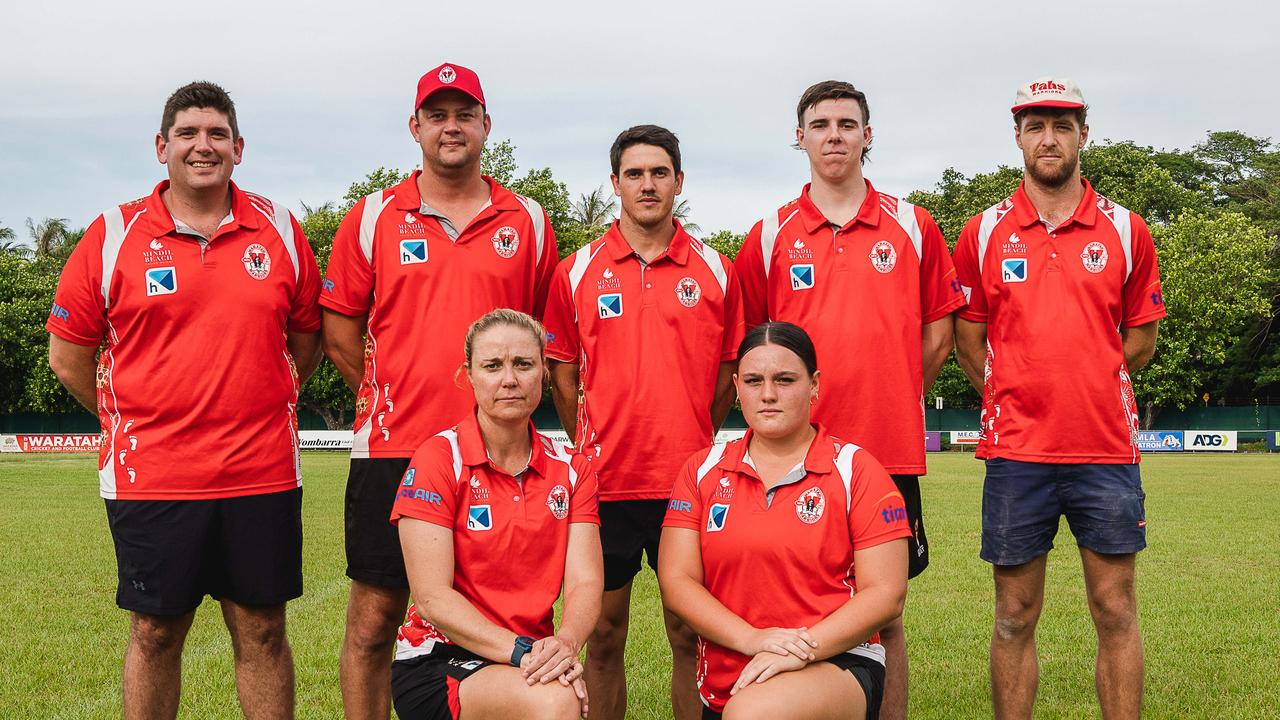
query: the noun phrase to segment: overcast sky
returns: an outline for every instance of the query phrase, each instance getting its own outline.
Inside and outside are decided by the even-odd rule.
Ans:
[[[550,166],[574,197],[608,181],[607,148],[621,128],[650,121],[671,128],[681,138],[692,219],[708,231],[726,228],[743,232],[766,211],[796,196],[808,173],[804,156],[792,148],[797,96],[811,83],[831,78],[851,81],[869,95],[876,147],[866,173],[879,189],[896,195],[931,187],[949,165],[969,174],[1021,162],[1012,138],[1008,109],[1018,84],[1048,73],[1077,80],[1086,95],[1093,138],[1129,139],[1159,147],[1190,147],[1211,130],[1235,129],[1280,139],[1280,101],[1274,74],[1280,65],[1280,10],[1269,3],[1076,2],[1072,3],[915,2],[627,3],[587,2],[234,2],[222,3],[45,1],[6,3],[0,53],[0,221],[25,238],[25,218],[64,217],[83,227],[105,208],[146,194],[164,175],[152,146],[163,102],[172,89],[198,78],[222,83],[236,101],[246,153],[234,176],[240,185],[293,207],[339,199],[349,184],[377,166],[410,169],[421,160],[406,126],[417,78],[443,60],[473,67],[481,76],[493,121],[491,141],[512,139],[521,168]]]

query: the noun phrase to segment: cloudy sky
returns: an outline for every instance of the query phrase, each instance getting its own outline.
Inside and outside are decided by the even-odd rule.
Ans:
[[[706,229],[746,230],[765,211],[795,196],[808,175],[804,156],[791,148],[797,95],[810,83],[829,78],[848,79],[869,94],[875,138],[874,160],[865,172],[880,190],[900,194],[932,186],[948,165],[969,174],[1019,162],[1007,111],[1018,83],[1046,74],[1071,77],[1085,90],[1094,139],[1128,139],[1159,147],[1189,147],[1211,130],[1233,129],[1280,138],[1279,42],[1273,37],[1280,11],[1265,3],[1091,2],[1058,3],[805,1],[720,3],[490,2],[226,2],[219,4],[61,1],[6,4],[0,68],[0,221],[25,237],[25,218],[65,217],[82,227],[108,206],[146,194],[163,175],[152,143],[165,97],[175,88],[194,79],[214,80],[233,93],[246,143],[245,160],[234,172],[240,185],[297,208],[339,198],[350,183],[377,166],[412,168],[421,157],[406,128],[416,80],[426,70],[448,59],[480,73],[493,119],[491,140],[512,139],[521,168],[549,166],[575,196],[608,181],[607,147],[620,129],[646,121],[668,126],[681,137],[692,219]]]

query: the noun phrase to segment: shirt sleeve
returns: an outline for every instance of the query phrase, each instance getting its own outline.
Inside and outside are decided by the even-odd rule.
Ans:
[[[700,531],[702,527],[702,501],[698,491],[696,473],[701,463],[708,455],[708,450],[703,450],[690,457],[677,475],[668,504],[668,509],[663,522],[663,527],[677,527]]]
[[[896,539],[910,537],[911,531],[907,521],[904,498],[881,464],[865,450],[858,450],[855,455],[852,469],[850,509],[849,513],[850,535],[855,550],[871,547]]]
[[[763,258],[760,240],[762,231],[763,222],[757,222],[749,232],[734,262],[735,271],[741,288],[744,327],[750,329],[769,320],[768,295],[768,283],[765,271],[765,263],[771,260]]]
[[[923,325],[943,318],[965,305],[964,295],[956,275],[956,270],[946,245],[946,241],[940,229],[926,209],[916,207],[917,220],[922,232],[922,256],[920,260],[920,303]]]
[[[572,290],[570,286],[568,273],[573,255],[559,263],[554,272],[549,287],[543,321],[548,334],[547,356],[558,361],[570,363],[578,363],[581,356],[578,330]]]
[[[1145,324],[1166,317],[1155,247],[1149,229],[1141,217],[1131,211],[1131,249],[1133,260],[1132,270],[1122,289],[1122,327],[1132,327]]]
[[[458,481],[454,474],[452,451],[446,439],[438,436],[429,439],[415,452],[403,476],[397,491],[390,518],[392,524],[396,526],[401,518],[408,517],[428,522],[451,529],[455,527]]]
[[[362,218],[368,197],[357,202],[342,220],[335,235],[319,302],[322,307],[350,316],[358,316],[366,314],[371,306],[375,280],[371,245],[370,256],[366,257],[360,241]]]
[[[591,464],[582,454],[574,453],[571,459],[571,466],[577,474],[577,481],[574,487],[570,508],[569,523],[588,523],[599,525],[598,504],[598,483],[596,473]]]
[[[537,263],[534,291],[532,316],[537,317],[544,316],[549,289],[558,263],[558,255],[556,235],[545,209],[543,211],[544,219],[545,237],[542,254]]]
[[[743,339],[745,332],[741,286],[734,268],[726,259],[722,259],[727,276],[726,290],[724,302],[724,330],[720,358],[720,362],[728,362],[737,359],[737,350]]]
[[[89,227],[64,266],[45,327],[50,333],[75,344],[97,347],[101,342],[106,332],[106,306],[102,293],[102,250],[105,222],[100,215]]]
[[[320,290],[319,272],[312,248],[296,219],[290,214],[297,259],[299,266],[296,286],[287,326],[287,331],[299,333],[310,333],[318,331],[320,327],[320,312],[318,302]]]
[[[957,241],[953,257],[955,272],[967,305],[960,310],[959,317],[972,322],[983,323],[988,322],[988,306],[982,281],[980,261],[977,255],[977,233],[980,220],[980,216],[971,219],[963,229]]]

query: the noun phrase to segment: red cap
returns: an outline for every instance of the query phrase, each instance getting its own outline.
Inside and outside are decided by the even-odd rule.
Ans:
[[[415,111],[432,95],[440,90],[453,89],[458,90],[470,96],[482,105],[486,104],[478,76],[475,72],[460,65],[445,63],[425,73],[420,79],[417,86],[417,93],[414,107]]]

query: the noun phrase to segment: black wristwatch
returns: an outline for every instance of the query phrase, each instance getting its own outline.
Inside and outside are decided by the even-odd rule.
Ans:
[[[534,638],[527,636],[517,636],[514,642],[514,648],[511,656],[510,663],[513,667],[519,667],[523,657],[533,649]]]

